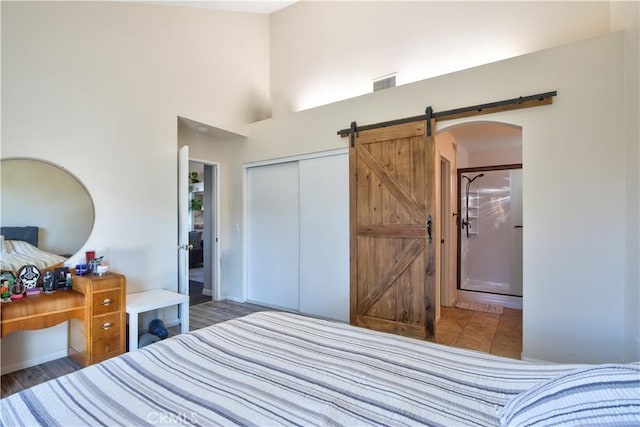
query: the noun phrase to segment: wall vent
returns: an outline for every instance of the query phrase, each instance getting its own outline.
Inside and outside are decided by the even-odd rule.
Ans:
[[[374,80],[373,83],[373,92],[393,87],[397,86],[396,85],[396,76],[394,73],[393,75],[385,76]]]

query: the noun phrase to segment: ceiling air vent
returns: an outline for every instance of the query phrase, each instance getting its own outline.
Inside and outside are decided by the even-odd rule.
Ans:
[[[397,86],[396,85],[396,74],[392,74],[392,75],[385,76],[374,80],[373,83],[373,92],[393,87]]]

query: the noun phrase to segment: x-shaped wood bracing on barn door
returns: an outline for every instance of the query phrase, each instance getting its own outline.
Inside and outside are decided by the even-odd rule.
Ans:
[[[435,264],[432,231],[434,223],[430,210],[435,208],[433,181],[427,177],[435,176],[433,135],[436,121],[462,118],[551,104],[556,91],[439,112],[427,107],[423,115],[358,127],[354,120],[349,128],[338,131],[338,136],[350,136],[351,260],[351,322],[360,326],[429,339],[435,337]]]

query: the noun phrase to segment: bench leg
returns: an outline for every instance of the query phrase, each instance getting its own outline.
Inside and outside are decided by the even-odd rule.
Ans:
[[[181,329],[181,333],[188,333],[189,331],[189,301],[179,304],[180,314]]]
[[[138,349],[138,313],[129,313],[129,351],[133,351]]]

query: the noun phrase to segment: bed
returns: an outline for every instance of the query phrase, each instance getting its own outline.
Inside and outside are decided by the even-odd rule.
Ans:
[[[640,367],[634,364],[589,366],[575,365],[534,364],[367,330],[344,324],[279,312],[260,312],[165,340],[9,396],[1,401],[2,425],[201,425],[205,426],[224,425],[394,425],[532,425],[531,420],[543,420],[540,425],[567,424],[567,413],[576,414],[593,425],[607,420],[629,425],[639,422]],[[574,389],[592,400],[578,411]],[[570,395],[571,405],[563,405],[564,395]],[[549,404],[562,414],[550,414]],[[579,385],[584,383],[591,391],[585,392]]]
[[[20,268],[25,265],[34,265],[39,269],[51,268],[62,265],[67,259],[67,258],[42,250],[38,248],[38,234],[39,228],[35,226],[13,227],[5,227],[0,228],[0,270],[5,271],[11,271],[17,273]]]

